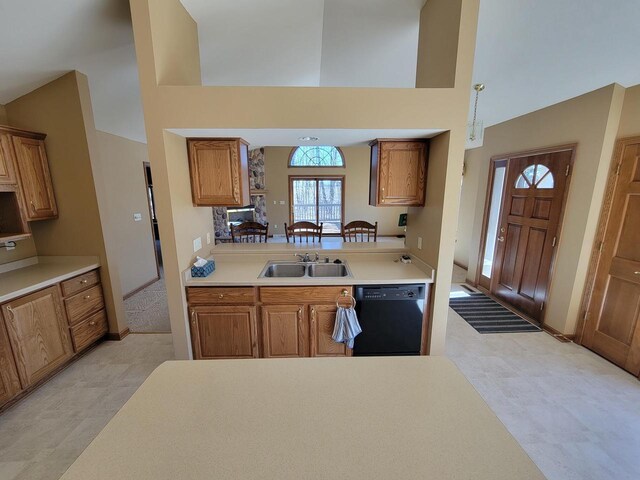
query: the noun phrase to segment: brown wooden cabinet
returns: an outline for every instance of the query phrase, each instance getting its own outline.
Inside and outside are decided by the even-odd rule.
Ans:
[[[395,140],[377,139],[370,143],[371,149],[370,194],[370,206],[423,206],[425,202],[428,144],[422,140]]]
[[[198,306],[190,308],[191,322],[191,333],[194,359],[249,358],[259,357],[257,333],[256,310],[255,306],[230,306],[212,305],[210,306]]]
[[[2,311],[13,350],[14,356],[19,377],[24,388],[34,384],[55,370],[73,356],[73,352],[69,332],[69,328],[63,308],[59,287],[56,285],[2,305]]]
[[[262,307],[262,324],[263,354],[264,358],[285,357],[307,357],[309,353],[308,333],[309,327],[306,312],[306,306],[302,304],[294,305],[266,305]]]
[[[15,165],[13,153],[13,149],[11,135],[3,133],[0,133],[0,184],[9,185],[17,185],[17,178],[15,170]]]
[[[19,183],[26,209],[27,219],[30,221],[56,218],[58,214],[43,138],[25,137],[14,135],[12,140],[16,155],[16,163],[19,176]]]
[[[11,348],[4,324],[0,315],[0,406],[5,404],[20,392],[21,388]]]
[[[310,314],[310,356],[315,357],[320,357],[351,356],[353,351],[344,344],[334,342],[332,337],[336,318],[337,308],[336,304],[313,304],[309,306]]]
[[[187,139],[190,175],[193,203],[197,206],[242,206],[250,204],[248,160],[248,144],[240,138],[219,138],[215,139]]]

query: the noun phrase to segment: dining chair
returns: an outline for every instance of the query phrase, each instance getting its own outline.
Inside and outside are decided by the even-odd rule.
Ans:
[[[311,237],[311,242],[322,241],[322,236],[323,222],[318,225],[311,222],[302,221],[300,222],[296,222],[290,225],[285,222],[285,232],[287,240],[287,243],[296,243],[296,237],[301,244],[304,239],[308,244]]]
[[[231,231],[232,243],[263,243],[267,243],[269,222],[264,225],[257,222],[245,222],[238,225],[231,225]]]
[[[342,237],[344,242],[377,242],[377,233],[378,223],[372,224],[365,221],[358,220],[350,222],[345,225],[341,224],[341,229]]]

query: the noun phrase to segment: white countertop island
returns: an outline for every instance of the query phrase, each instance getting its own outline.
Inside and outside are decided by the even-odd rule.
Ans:
[[[152,480],[331,479],[416,479],[533,480],[545,478],[455,366],[443,357],[352,358],[233,360],[166,362],[153,373],[63,476],[63,480],[148,479]]]

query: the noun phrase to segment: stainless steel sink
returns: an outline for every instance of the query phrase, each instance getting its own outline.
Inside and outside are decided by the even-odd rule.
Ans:
[[[321,263],[317,264],[312,264],[308,266],[307,272],[309,277],[345,277],[349,275],[348,269],[345,264],[331,264],[333,263],[326,264]]]
[[[304,262],[278,261],[270,261],[265,266],[259,276],[259,278],[331,278],[348,277],[352,276],[347,263],[338,264],[330,263]]]
[[[290,263],[275,263],[271,264],[268,264],[260,276],[263,277],[276,277],[281,278],[286,277],[290,278],[299,277],[303,277],[306,272],[306,267],[304,264]]]

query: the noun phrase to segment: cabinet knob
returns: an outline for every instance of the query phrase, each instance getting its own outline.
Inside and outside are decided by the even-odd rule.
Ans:
[[[221,299],[224,298],[224,294],[219,294],[219,298]]]
[[[89,295],[87,295],[83,298],[86,300],[90,299],[92,297]]]
[[[90,321],[89,324],[91,326],[95,326],[96,324],[96,322],[94,321]]]
[[[87,284],[88,282],[88,280],[86,279],[80,280],[80,283],[83,284]]]

